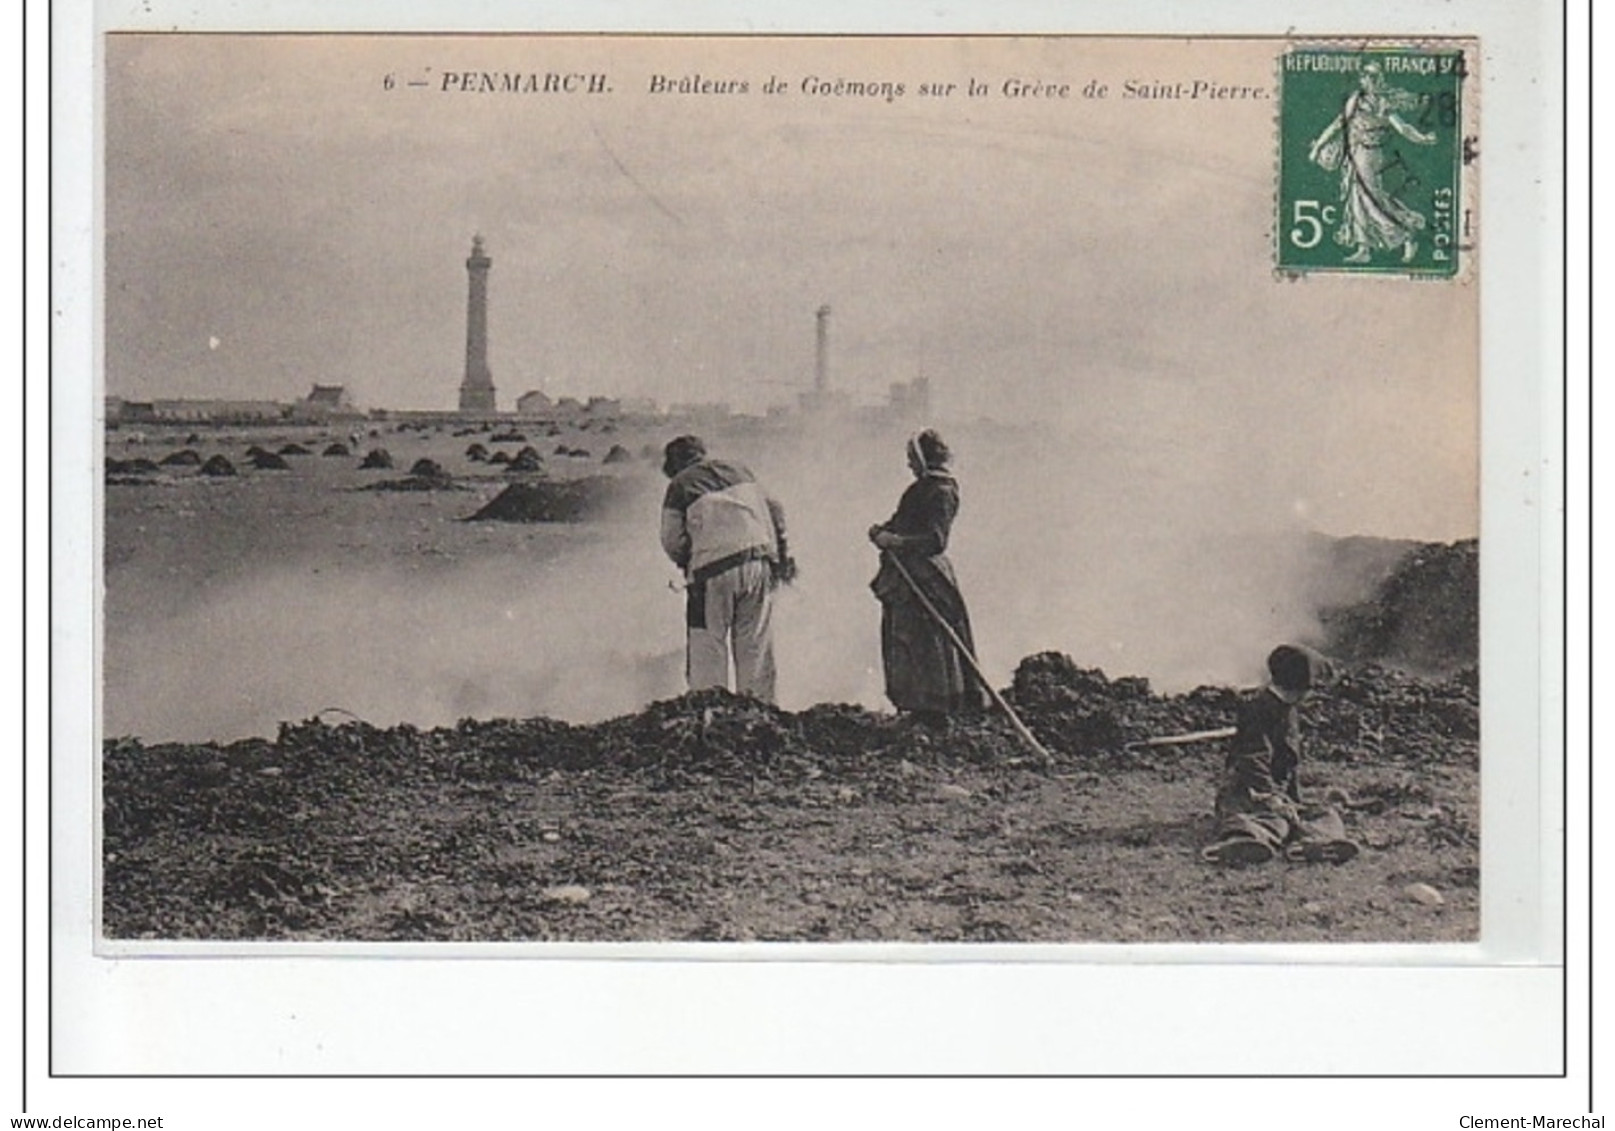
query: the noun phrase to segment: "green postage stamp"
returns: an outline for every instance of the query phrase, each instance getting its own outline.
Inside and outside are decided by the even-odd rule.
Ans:
[[[1456,274],[1466,224],[1460,180],[1465,154],[1463,111],[1464,52],[1455,45],[1444,49],[1304,47],[1285,52],[1281,60],[1276,255],[1278,269],[1291,272],[1348,272],[1449,277]]]

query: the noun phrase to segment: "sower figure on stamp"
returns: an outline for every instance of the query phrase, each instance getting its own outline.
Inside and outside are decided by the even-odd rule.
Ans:
[[[670,441],[664,449],[663,473],[670,479],[662,507],[660,537],[663,549],[686,577],[687,677],[690,690],[729,686],[731,652],[735,676],[734,691],[771,703],[775,700],[776,671],[771,628],[773,593],[778,584],[790,581],[796,568],[788,553],[783,508],[762,489],[748,469],[737,463],[708,458],[702,439],[687,434]]]
[[[958,646],[974,651],[969,615],[946,552],[952,524],[959,505],[959,487],[949,469],[951,452],[935,430],[926,429],[908,441],[907,460],[915,481],[906,489],[892,518],[869,528],[868,537],[882,551],[880,569],[870,586],[882,606],[881,644],[887,696],[900,711],[910,712],[921,721],[936,723],[948,714],[984,708],[983,690]]]
[[[1297,779],[1301,743],[1297,705],[1332,675],[1327,661],[1311,649],[1282,644],[1268,656],[1269,685],[1242,695],[1215,806],[1218,840],[1203,850],[1205,860],[1226,865],[1246,865],[1267,862],[1281,852],[1292,861],[1344,863],[1357,855],[1358,847],[1346,837],[1342,817],[1332,808],[1303,801]]]
[[[1358,89],[1348,96],[1341,111],[1312,143],[1308,157],[1326,171],[1339,171],[1341,208],[1336,243],[1354,248],[1344,262],[1356,264],[1369,262],[1373,251],[1401,249],[1403,262],[1412,262],[1417,251],[1416,234],[1426,228],[1426,217],[1400,199],[1399,192],[1412,182],[1404,168],[1401,184],[1392,184],[1390,174],[1402,161],[1388,152],[1392,132],[1417,145],[1433,145],[1437,138],[1416,128],[1400,116],[1418,107],[1417,95],[1386,85],[1375,62],[1364,66]]]

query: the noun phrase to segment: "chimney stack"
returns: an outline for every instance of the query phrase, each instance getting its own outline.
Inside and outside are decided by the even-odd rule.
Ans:
[[[817,392],[823,394],[829,390],[828,356],[828,329],[831,307],[826,303],[818,309],[816,316],[816,353],[815,386]]]

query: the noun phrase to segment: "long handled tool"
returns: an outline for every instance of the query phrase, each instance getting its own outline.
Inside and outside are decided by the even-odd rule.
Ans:
[[[890,560],[927,613],[945,633],[981,683],[996,706],[1001,709],[1024,744],[1046,765],[1053,764],[1053,757],[1041,744],[987,679],[969,648],[964,643],[954,629],[920,588],[896,554],[886,553],[886,557]]]
[[[1144,739],[1126,743],[1123,749],[1127,752],[1136,752],[1143,749],[1153,747],[1186,745],[1198,742],[1219,740],[1233,737],[1237,731],[1233,726],[1217,729]]]

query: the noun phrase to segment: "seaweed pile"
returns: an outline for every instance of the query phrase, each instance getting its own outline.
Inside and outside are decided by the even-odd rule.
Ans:
[[[586,726],[546,718],[465,720],[453,727],[424,730],[406,724],[383,729],[357,720],[334,725],[317,718],[281,726],[276,740],[252,739],[229,744],[145,744],[131,737],[106,741],[103,760],[107,847],[151,831],[155,822],[202,831],[241,831],[284,819],[300,805],[328,804],[378,784],[472,781],[521,782],[558,771],[609,771],[644,777],[657,787],[697,778],[742,782],[764,779],[785,783],[806,778],[865,779],[901,770],[900,763],[1035,765],[1008,724],[995,712],[928,725],[846,704],[821,704],[796,713],[721,690],[703,690],[652,704],[640,712]],[[1141,764],[1125,744],[1151,736],[1208,729],[1230,723],[1236,692],[1208,687],[1177,696],[1156,696],[1140,678],[1109,679],[1054,652],[1023,660],[1005,697],[1063,765]],[[1306,704],[1309,757],[1347,761],[1366,756],[1414,762],[1473,761],[1478,735],[1478,700],[1472,676],[1434,682],[1371,667],[1344,677],[1330,692]]]
[[[500,856],[538,851],[556,834],[533,817],[534,798],[571,798],[597,816],[622,803],[620,838],[594,847],[598,872],[638,869],[666,900],[687,898],[692,875],[706,876],[702,842],[671,838],[690,861],[636,860],[634,821],[658,819],[638,798],[663,797],[674,811],[737,799],[748,820],[767,822],[838,798],[877,801],[920,813],[943,781],[970,774],[993,790],[1036,790],[1063,780],[1170,780],[1212,771],[1215,749],[1128,752],[1129,740],[1226,725],[1237,693],[1217,687],[1158,697],[1142,679],[1112,679],[1051,652],[1024,660],[1006,694],[1056,758],[1050,767],[1030,757],[1002,716],[992,713],[930,725],[849,705],[825,704],[795,713],[717,690],[690,693],[596,725],[576,725],[545,718],[472,721],[434,729],[312,719],[282,726],[275,739],[187,745],[109,739],[103,749],[103,923],[113,937],[311,937],[335,929],[350,937],[533,937],[536,892],[527,865]],[[1372,765],[1374,807],[1429,801],[1430,785],[1476,767],[1476,685],[1471,677],[1436,682],[1365,667],[1307,706],[1308,759]],[[1443,810],[1420,827],[1473,852],[1474,824]],[[430,922],[407,899],[416,886],[438,891]],[[389,893],[383,920],[362,920],[367,891]]]
[[[622,480],[605,476],[595,476],[572,480],[543,480],[512,483],[470,517],[466,521],[566,523],[584,522],[604,516],[624,501],[630,490]]]
[[[1447,544],[1419,544],[1408,551],[1368,599],[1345,607],[1325,610],[1320,616],[1326,633],[1325,651],[1343,661],[1380,663],[1428,674],[1446,674],[1474,667],[1478,661],[1479,627],[1478,542],[1474,539]]]
[[[424,458],[416,460],[405,477],[379,481],[366,486],[361,490],[401,492],[424,491],[449,491],[463,489],[442,466],[434,460]]]

